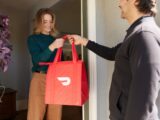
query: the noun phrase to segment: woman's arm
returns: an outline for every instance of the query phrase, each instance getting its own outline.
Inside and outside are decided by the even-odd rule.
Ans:
[[[61,39],[57,39],[42,51],[39,46],[39,45],[36,40],[31,37],[29,37],[27,42],[28,44],[28,48],[32,58],[32,61],[37,64],[40,62],[45,62],[49,60],[51,55],[54,50],[58,48],[63,46],[63,41],[65,40]]]

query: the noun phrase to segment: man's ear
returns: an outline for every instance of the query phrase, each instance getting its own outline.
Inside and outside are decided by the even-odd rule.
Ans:
[[[139,4],[139,0],[132,0],[134,1],[134,5],[137,6]]]
[[[139,4],[139,0],[126,0],[128,1],[134,5],[137,6]]]

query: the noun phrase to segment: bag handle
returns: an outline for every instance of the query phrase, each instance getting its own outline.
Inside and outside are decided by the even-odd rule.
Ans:
[[[74,40],[72,43],[72,56],[73,62],[76,62],[78,59],[78,57],[76,49],[74,44]],[[62,47],[58,49],[54,60],[53,62],[56,62],[61,61],[62,49]],[[42,66],[43,65],[49,65],[53,63],[51,62],[41,62],[38,64]],[[63,36],[63,39],[66,40],[67,39],[67,35]]]
[[[73,62],[74,62],[78,61],[78,57],[76,49],[74,44],[74,40],[72,43],[72,58]],[[61,61],[62,51],[62,47],[60,48],[58,48],[54,61],[55,62]],[[63,38],[65,41],[67,39],[67,35],[66,34]]]

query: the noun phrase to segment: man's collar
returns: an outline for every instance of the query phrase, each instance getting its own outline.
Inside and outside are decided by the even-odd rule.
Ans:
[[[127,29],[127,34],[131,33],[137,25],[143,22],[154,18],[151,16],[143,16],[139,18]]]

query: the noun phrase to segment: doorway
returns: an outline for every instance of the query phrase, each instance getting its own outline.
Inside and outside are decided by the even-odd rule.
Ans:
[[[81,22],[83,21],[82,16],[82,1],[84,0],[61,0],[61,1],[51,7],[56,16],[56,27],[58,30],[60,34],[60,36],[62,36],[66,34],[76,34],[84,36],[83,35],[83,29],[85,28],[81,26],[85,25]],[[73,106],[63,106],[63,113],[62,120],[85,120],[84,117],[84,110],[86,114],[86,110],[83,108],[85,107]],[[72,58],[71,45],[67,42],[65,42],[63,50],[64,52],[64,60],[71,60]],[[79,59],[84,58],[84,55],[86,55],[86,51],[84,52],[83,48],[80,46],[76,46],[77,51],[79,58]],[[85,58],[85,62],[87,60],[86,56]]]

